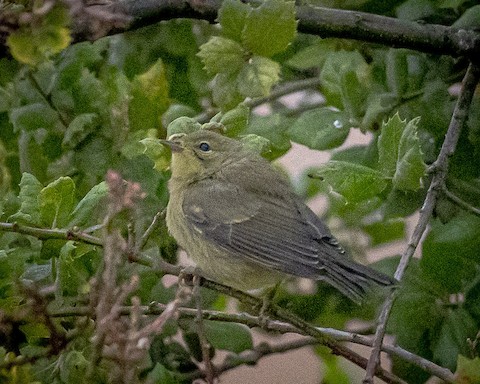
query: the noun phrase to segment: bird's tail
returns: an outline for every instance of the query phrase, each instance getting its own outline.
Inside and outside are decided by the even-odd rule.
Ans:
[[[327,257],[323,259],[324,263],[324,272],[321,277],[319,275],[319,280],[323,280],[330,284],[355,302],[360,302],[374,284],[382,286],[393,286],[399,283],[395,279],[375,270],[370,267],[359,264],[347,258],[346,256],[342,257],[336,256],[335,258]]]

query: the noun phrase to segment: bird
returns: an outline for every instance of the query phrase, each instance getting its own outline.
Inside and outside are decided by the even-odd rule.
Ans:
[[[394,286],[395,280],[367,266],[357,263],[350,258],[320,218],[296,195],[287,178],[262,157],[240,141],[207,129],[202,129],[188,133],[175,133],[161,143],[171,148],[171,177],[168,183],[169,199],[166,211],[166,224],[170,233],[195,263],[205,277],[240,290],[255,290],[275,286],[290,276],[306,278],[327,283],[355,302],[361,302],[373,285]]]

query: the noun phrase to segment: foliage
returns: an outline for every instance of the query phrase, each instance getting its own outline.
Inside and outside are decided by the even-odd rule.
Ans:
[[[332,154],[329,162],[307,170],[294,187],[306,198],[322,195],[329,199],[325,219],[347,250],[364,263],[371,248],[406,240],[407,219],[421,208],[431,180],[430,172],[444,140],[456,99],[455,86],[464,74],[468,63],[461,59],[353,41],[298,34],[294,1],[268,0],[258,3],[224,0],[218,13],[218,24],[214,26],[199,20],[176,19],[90,42],[71,43],[71,12],[60,2],[50,9],[30,10],[26,4],[0,5],[0,11],[27,12],[35,18],[7,37],[11,56],[0,57],[0,225],[0,360],[0,381],[10,383],[62,383],[115,381],[123,374],[117,359],[102,347],[116,345],[129,357],[133,382],[189,383],[206,357],[195,320],[172,316],[146,336],[145,349],[115,340],[113,329],[98,326],[103,294],[114,312],[124,305],[132,305],[130,316],[114,318],[115,334],[135,335],[149,325],[138,308],[153,301],[180,306],[194,306],[178,289],[164,285],[159,259],[175,264],[177,248],[162,220],[147,239],[143,237],[155,214],[166,207],[169,153],[157,140],[188,129],[200,129],[202,124],[223,129],[225,134],[239,139],[272,161],[289,152],[292,142]],[[427,236],[421,246],[422,259],[413,261],[400,285],[388,329],[401,347],[459,373],[459,382],[474,382],[479,377],[480,281],[480,217],[441,192]],[[309,322],[342,329],[352,317],[372,321],[386,292],[375,293],[359,308],[331,288],[318,284],[314,295],[280,288],[278,303]],[[478,8],[473,1],[317,1],[312,3],[437,24],[478,27]],[[457,147],[450,160],[445,187],[472,208],[480,206],[480,100],[478,91]],[[239,324],[206,320],[203,325],[211,356],[224,349],[234,355],[253,348],[250,330]],[[430,375],[395,356],[392,371],[411,383],[423,383]],[[348,380],[336,358],[319,348],[318,355],[326,363],[329,383]],[[224,296],[202,288],[203,309],[225,310],[227,303]],[[301,102],[297,106],[280,99],[282,85],[303,83]],[[374,267],[393,276],[399,257],[387,253]],[[342,146],[355,129],[364,134],[364,145]],[[259,114],[253,107],[268,102],[270,114]],[[74,311],[87,307],[91,322]],[[104,280],[110,265],[115,273],[111,280]],[[357,238],[367,239],[367,245],[358,245]],[[110,254],[120,258],[107,263]],[[117,290],[107,289],[112,280]]]

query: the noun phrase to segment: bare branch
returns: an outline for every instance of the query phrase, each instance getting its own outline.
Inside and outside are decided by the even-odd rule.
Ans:
[[[400,260],[399,264],[395,273],[395,278],[400,281],[424,233],[431,218],[439,195],[444,187],[447,174],[449,157],[454,153],[460,134],[462,126],[464,125],[480,74],[480,68],[471,63],[464,78],[461,91],[458,99],[441,149],[437,158],[432,167],[433,171],[432,180],[423,205],[420,211],[420,215],[408,245]],[[385,301],[378,319],[378,323],[372,350],[363,383],[368,384],[372,384],[374,373],[379,362],[382,343],[386,330],[386,326],[396,295],[397,291],[393,291],[391,295]]]

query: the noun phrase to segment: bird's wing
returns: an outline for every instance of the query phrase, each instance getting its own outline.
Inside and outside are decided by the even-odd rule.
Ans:
[[[233,184],[208,180],[201,182],[186,192],[183,204],[183,210],[188,223],[209,241],[237,256],[283,272],[299,276],[315,278],[322,274],[323,262],[319,257],[319,250],[333,254],[340,253],[327,229],[303,203],[297,204],[296,199],[276,198],[266,194],[256,194],[241,190]],[[315,227],[315,219],[319,225]],[[325,243],[322,248],[319,243]]]

